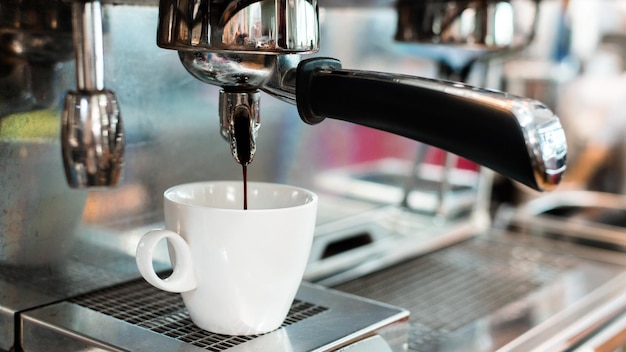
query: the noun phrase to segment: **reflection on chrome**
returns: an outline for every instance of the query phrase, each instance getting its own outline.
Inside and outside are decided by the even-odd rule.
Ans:
[[[319,41],[317,7],[317,0],[299,0],[283,1],[273,0],[251,1],[227,1],[223,2],[198,0],[161,0],[157,38],[157,42],[160,47],[177,50],[245,52],[270,53],[309,53],[318,51]]]

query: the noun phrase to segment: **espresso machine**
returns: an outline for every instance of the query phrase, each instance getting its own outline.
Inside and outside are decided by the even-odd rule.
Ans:
[[[433,77],[423,78],[433,56],[466,64],[504,52],[513,53],[533,39],[533,28],[518,35],[514,0],[313,1],[124,0],[120,1],[2,0],[0,4],[1,75],[0,80],[0,183],[5,194],[0,206],[0,351],[85,350],[102,351],[208,350],[213,351],[328,351],[547,350],[580,343],[626,309],[623,288],[625,261],[621,256],[537,238],[513,236],[509,230],[493,229],[487,215],[490,169],[536,190],[553,191],[565,172],[565,134],[557,117],[539,101]],[[320,205],[316,235],[305,279],[283,327],[264,336],[221,336],[200,330],[191,323],[179,296],[154,290],[139,277],[133,254],[140,235],[162,223],[162,192],[172,185],[200,180],[241,178],[241,165],[249,167],[249,179],[302,185],[320,193]],[[423,163],[412,154],[421,144],[437,147],[486,167],[468,172]],[[375,161],[384,176],[403,174],[402,182],[387,183],[344,167],[367,160],[361,150],[371,144],[392,146]],[[403,202],[370,198],[363,186],[376,194],[400,191]],[[171,267],[165,245],[154,267],[166,273]],[[442,217],[437,206],[418,207],[441,198],[454,210]],[[362,64],[359,52],[381,60],[374,70]],[[391,70],[398,57],[411,58],[405,66]],[[351,36],[336,29],[366,28]],[[324,42],[342,50],[340,61]],[[391,33],[381,41],[378,25]],[[540,1],[520,1],[538,10]],[[399,164],[391,160],[399,155],[409,157]],[[409,42],[397,48],[392,38]]]

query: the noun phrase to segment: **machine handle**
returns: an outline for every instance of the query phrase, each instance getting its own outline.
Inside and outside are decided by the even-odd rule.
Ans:
[[[538,101],[509,95],[505,93],[472,87],[461,83],[428,79],[403,75],[341,69],[341,64],[338,60],[326,58],[315,58],[301,61],[298,67],[296,82],[296,98],[299,114],[305,122],[312,124],[319,123],[326,117],[347,121],[400,135],[441,148],[485,166],[536,190],[551,190],[559,183],[565,169],[566,149],[565,135],[558,118],[544,105]]]

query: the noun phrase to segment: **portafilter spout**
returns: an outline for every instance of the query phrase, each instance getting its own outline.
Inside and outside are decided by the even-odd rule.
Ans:
[[[310,53],[317,51],[319,42],[317,0],[210,0],[159,0],[159,24],[157,34],[157,43],[160,47],[179,51],[182,62],[191,73],[201,80],[224,88],[220,93],[220,124],[222,136],[228,141],[233,156],[237,162],[245,166],[252,161],[256,148],[256,139],[260,125],[259,102],[259,87],[264,86],[267,90],[272,85],[280,86],[282,82],[268,82],[273,78],[282,79],[282,74],[274,74],[273,56],[281,54]],[[286,68],[295,68],[292,64]]]
[[[317,36],[305,36],[317,32],[317,0],[283,1],[279,0],[245,1],[160,0],[159,46],[178,50],[182,64],[194,76],[204,82],[223,87],[225,91],[237,92],[261,90],[282,100],[297,105],[301,119],[310,124],[316,124],[327,118],[334,118],[394,133],[438,147],[466,158],[540,191],[555,189],[565,170],[567,149],[564,132],[558,117],[540,102],[499,92],[472,87],[461,83],[394,74],[343,69],[339,60],[327,58],[313,58],[301,61],[299,55],[317,48]],[[298,23],[315,27],[295,27],[296,23],[284,24],[286,18],[299,19]],[[182,20],[184,13],[194,15],[197,20]],[[277,28],[292,28],[277,36]],[[260,25],[251,19],[269,20]],[[299,8],[284,7],[288,4],[303,6]],[[233,121],[234,109],[228,118]],[[304,37],[289,37],[295,33]]]
[[[231,153],[237,162],[243,166],[245,166],[252,162],[256,151],[256,141],[260,124],[260,90],[245,91],[229,90],[222,89],[220,92],[219,109],[221,133],[222,137],[230,143]]]

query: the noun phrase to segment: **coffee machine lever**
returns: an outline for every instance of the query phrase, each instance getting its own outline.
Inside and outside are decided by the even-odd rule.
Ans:
[[[248,120],[250,124],[246,137],[254,147],[259,124],[257,98],[248,99],[260,90],[297,106],[304,122],[315,124],[327,117],[351,122],[394,133],[439,147],[481,164],[537,190],[552,190],[558,185],[564,172],[567,151],[565,135],[559,120],[546,106],[537,101],[457,83],[403,75],[342,69],[339,60],[318,57],[302,60],[299,55],[317,52],[319,45],[319,28],[317,0],[274,1],[160,0],[157,44],[161,47],[178,51],[181,62],[188,72],[200,80],[223,88],[220,111],[223,136],[230,141],[233,156],[241,164],[241,156],[236,153],[236,133],[231,133],[237,111],[254,111]],[[244,160],[251,161],[254,150],[253,146]]]

